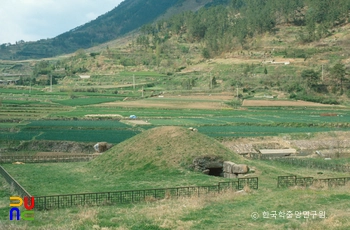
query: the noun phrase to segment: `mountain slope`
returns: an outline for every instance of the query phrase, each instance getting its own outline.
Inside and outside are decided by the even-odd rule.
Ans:
[[[82,48],[88,48],[117,38],[144,25],[153,21],[166,13],[169,8],[173,7],[177,8],[182,6],[185,0],[126,0],[109,12],[86,24],[78,27],[51,39],[44,39],[34,42],[27,42],[8,46],[4,44],[0,46],[0,59],[8,60],[9,59],[19,60],[37,58],[51,57],[66,53],[71,53]],[[197,2],[194,4],[186,4],[194,9],[188,8],[185,10],[193,10],[210,1],[208,0],[191,0],[187,2]],[[181,9],[182,11],[186,9]]]

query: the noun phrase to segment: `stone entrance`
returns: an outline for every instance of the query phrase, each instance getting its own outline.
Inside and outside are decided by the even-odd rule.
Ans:
[[[192,168],[196,171],[199,171],[204,173],[205,174],[213,176],[223,177],[223,164],[224,160],[220,157],[214,156],[201,156],[203,157],[199,157],[193,160]]]
[[[228,161],[224,161],[221,157],[211,156],[203,156],[197,158],[193,160],[192,168],[196,171],[199,171],[203,173],[208,175],[229,178],[236,178],[240,176],[238,175],[246,174],[250,171],[248,165],[242,164],[236,164],[232,162]]]

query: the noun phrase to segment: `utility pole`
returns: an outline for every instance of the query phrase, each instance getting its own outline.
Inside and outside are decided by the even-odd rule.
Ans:
[[[50,92],[52,92],[52,74],[50,74]]]
[[[212,84],[211,73],[209,73],[209,89],[212,89]]]
[[[238,84],[236,84],[237,97],[238,99],[239,93]]]
[[[144,96],[144,87],[142,85],[142,99]]]
[[[30,79],[30,88],[29,93],[31,93],[32,86],[31,88],[32,76]]]

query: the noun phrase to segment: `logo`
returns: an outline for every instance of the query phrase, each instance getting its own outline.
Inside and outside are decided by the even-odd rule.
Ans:
[[[21,218],[24,220],[34,220],[34,211],[29,211],[32,210],[34,207],[34,202],[35,204],[34,197],[30,197],[30,205],[29,203],[29,199],[28,197],[24,197],[24,201],[23,203],[23,199],[19,197],[13,196],[14,197],[10,197],[10,203],[10,207],[14,207],[9,210],[9,219],[12,220],[13,220],[13,215],[15,211],[16,216],[16,220],[20,220]],[[23,205],[26,210],[21,213],[18,207],[22,206]],[[11,201],[18,201],[14,203],[11,203]]]

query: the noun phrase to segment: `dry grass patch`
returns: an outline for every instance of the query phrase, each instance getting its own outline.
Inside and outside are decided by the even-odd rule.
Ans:
[[[86,209],[84,208],[80,210],[76,217],[79,225],[86,223],[84,222],[88,222],[97,223],[98,221],[97,217],[98,211],[98,209],[94,208],[93,210],[92,208]]]
[[[13,230],[29,230],[30,228],[26,225],[16,225],[15,221],[14,223],[7,224],[9,223],[0,222],[0,229]]]
[[[125,221],[125,218],[132,219],[130,220],[144,218],[148,220],[152,220],[152,222],[162,228],[175,229],[181,230],[184,229],[189,229],[199,221],[184,221],[180,219],[184,217],[194,211],[200,210],[209,205],[216,202],[231,201],[235,199],[236,196],[241,196],[230,189],[219,194],[209,194],[198,197],[198,196],[178,198],[179,199],[166,199],[155,202],[148,203],[142,207],[136,206],[130,209],[120,209],[111,220],[111,221],[116,223]]]
[[[308,221],[300,225],[300,229],[321,230],[327,229],[328,230],[344,229],[349,229],[350,227],[350,216],[349,209],[347,212],[343,211],[335,210],[332,209],[331,213],[333,213],[329,216],[328,216],[320,221],[317,222],[313,221]],[[345,219],[349,220],[345,223],[344,224],[344,219]]]

